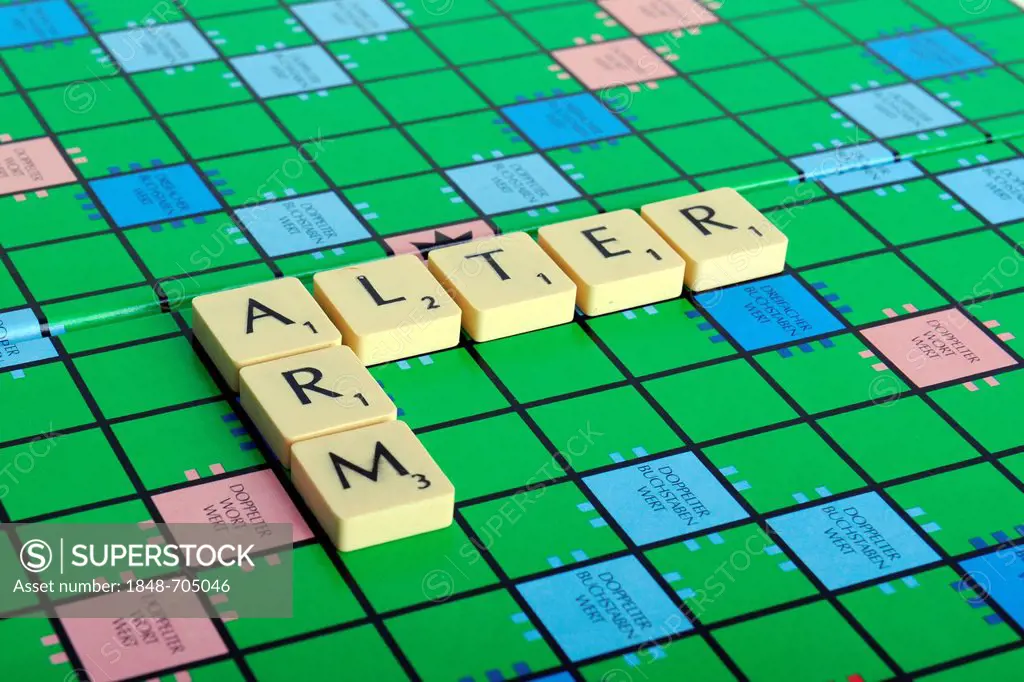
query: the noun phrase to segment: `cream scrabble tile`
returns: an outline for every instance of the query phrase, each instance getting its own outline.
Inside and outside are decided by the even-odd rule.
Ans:
[[[233,391],[239,391],[239,370],[243,367],[274,359],[340,344],[342,336],[299,280],[294,278],[284,278],[197,297],[193,301],[193,332]]]
[[[455,489],[405,422],[394,421],[304,441],[294,446],[292,476],[294,485],[339,550],[350,551],[446,527],[453,521]]]
[[[350,349],[344,346],[337,346],[244,367],[240,373],[240,395],[241,405],[284,466],[289,467],[291,447],[295,442],[397,418],[397,408]]]
[[[538,232],[539,244],[577,285],[576,304],[585,314],[593,316],[636,307],[679,296],[682,292],[685,262],[634,210],[621,210],[542,227]]]
[[[642,208],[642,216],[667,240],[686,262],[685,284],[693,291],[702,291],[778,273],[784,268],[788,240],[770,221],[733,189],[723,188],[647,205]]]
[[[341,329],[344,341],[364,364],[371,365],[424,354],[454,346],[459,342],[461,323],[461,310],[418,257],[407,254],[317,274],[314,278],[314,296],[334,323]]]
[[[432,250],[428,258],[428,268],[453,297],[463,312],[463,327],[475,341],[487,341],[569,322],[574,314],[576,286],[533,239],[524,232],[506,235]]]

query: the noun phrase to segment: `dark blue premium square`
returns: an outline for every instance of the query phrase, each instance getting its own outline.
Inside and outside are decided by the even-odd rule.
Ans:
[[[532,142],[542,149],[575,145],[629,133],[625,125],[606,108],[592,94],[580,94],[568,97],[522,104],[506,107],[502,111]]]
[[[755,350],[774,345],[794,342],[807,338],[840,330],[843,325],[792,276],[788,274],[697,295],[696,299],[719,324],[746,350]]]
[[[156,223],[215,210],[219,208],[219,204],[192,167],[187,165],[179,165],[154,170],[98,180],[90,184],[118,226],[125,227],[149,223]]]
[[[53,42],[87,34],[87,30],[64,0],[46,0],[42,2],[11,5],[0,7],[0,48],[5,48]]]
[[[973,580],[986,594],[1003,608],[1009,617],[1024,627],[1024,547],[1016,546],[996,550],[959,563]],[[965,584],[958,582],[954,588],[974,596]]]
[[[869,47],[912,79],[922,79],[948,75],[974,69],[992,66],[992,61],[946,28],[922,33],[872,41],[868,43]]]

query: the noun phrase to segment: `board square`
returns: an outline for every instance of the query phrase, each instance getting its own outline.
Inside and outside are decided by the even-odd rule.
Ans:
[[[585,568],[561,573],[518,585],[518,590],[571,659],[576,661],[625,647],[636,647],[644,642],[688,631],[693,626],[635,557],[629,556],[592,565]],[[629,604],[630,608],[624,612],[619,604]]]
[[[516,399],[523,403],[531,402],[611,383],[622,378],[621,374],[581,328],[574,325],[560,325],[528,334],[511,336],[488,343],[480,348],[480,355]]]
[[[1018,422],[1020,417],[1020,405],[1024,403],[1024,368],[1003,373],[989,381],[982,381],[968,385],[953,385],[936,391],[932,394],[939,407],[964,429],[965,433],[977,440],[987,450],[994,453],[1024,446],[1024,435]]]
[[[267,252],[274,257],[319,248],[329,248],[367,237],[368,233],[359,220],[332,191],[318,194],[240,209],[236,213],[246,228]]]
[[[50,338],[39,338],[41,331],[37,317],[28,307],[0,313],[0,371],[6,371],[27,364],[57,357],[57,352]]]
[[[910,77],[916,79],[931,78],[991,66],[993,62],[946,28],[932,31],[867,42],[869,47]]]
[[[560,63],[589,88],[594,90],[651,81],[675,75],[675,71],[656,54],[637,39],[628,39],[569,48],[555,51],[552,54]]]
[[[690,534],[745,518],[747,514],[733,497],[692,453],[684,452],[650,462],[641,463],[588,477],[585,482],[634,542],[640,545],[661,541],[674,536]]]
[[[41,329],[38,318],[30,308],[21,308],[0,313],[0,342],[4,347],[8,344],[39,339],[41,335]]]
[[[967,571],[967,575],[1019,625],[1024,627],[1024,580],[1021,576],[1024,571],[1024,548],[1016,546],[990,552],[961,562],[961,566]],[[973,594],[964,582],[959,581],[953,584],[954,589],[962,592],[965,597],[972,598]]]
[[[947,553],[953,555],[984,549],[1024,538],[1024,493],[1014,481],[986,462],[979,463],[907,481],[889,488],[889,492],[895,503],[904,509],[916,525]],[[943,396],[933,394],[940,408],[956,418]],[[1016,417],[990,422],[1011,428],[1019,426]],[[1020,394],[1003,397],[1011,405],[1020,405]],[[971,396],[975,394],[957,385],[953,390],[962,395]],[[989,414],[1001,415],[999,411],[990,408]],[[972,514],[963,514],[962,509],[972,509]],[[1006,374],[1008,384],[1013,374]],[[977,438],[986,447],[984,438]]]
[[[432,248],[493,236],[495,231],[484,221],[476,220],[389,237],[384,240],[395,255],[413,253],[425,260],[427,254]]]
[[[415,668],[418,677],[425,680],[452,681],[496,682],[515,679],[535,671],[544,671],[558,665],[558,661],[521,605],[507,590],[498,588],[465,599],[455,600],[388,619],[386,626]],[[361,679],[394,680],[407,679],[404,674],[390,677],[368,675]],[[453,631],[460,631],[460,638],[450,636]]]
[[[809,178],[817,179],[834,193],[845,193],[878,186],[908,181],[922,176],[923,172],[916,164],[910,161],[891,163],[892,153],[880,143],[873,142],[861,145],[850,146],[793,158],[792,162]]]
[[[249,525],[259,528],[268,524],[290,524],[292,528],[291,538],[274,538],[260,533],[260,551],[290,542],[295,543],[310,539],[313,534],[273,472],[268,469],[181,488],[154,496],[152,500],[167,524],[210,524],[216,526],[228,526]]]
[[[309,28],[318,39],[325,42],[378,34],[405,29],[408,25],[382,0],[324,0],[326,1],[296,5],[291,9]]]
[[[199,63],[217,59],[217,53],[195,26],[186,21],[143,28],[134,28],[100,35],[100,40],[125,72],[132,73]]]
[[[1024,219],[1024,159],[1019,158],[1013,160],[940,175],[937,179],[989,221],[999,223]]]
[[[109,231],[72,241],[55,242],[12,253],[12,260],[28,286],[33,288],[39,300],[73,297],[111,287],[118,287],[142,282],[144,278],[128,252],[113,232]]]
[[[0,8],[0,48],[4,48],[50,42],[85,35],[88,31],[64,0],[46,0],[42,2],[8,5]]]
[[[91,186],[99,199],[119,227],[126,227],[148,223],[155,223],[219,209],[219,205],[193,168],[187,165],[180,165],[93,181]]]
[[[543,495],[531,496],[530,514],[515,512],[516,522],[495,528],[495,515],[502,516],[502,510],[517,504],[517,499],[510,495],[465,508],[462,514],[505,572],[513,579],[621,552],[625,546],[598,510],[591,505],[578,487],[569,481],[545,487]]]
[[[971,588],[962,584],[960,576],[952,567],[944,567],[918,572],[900,580],[892,580],[878,586],[867,587],[840,597],[840,602],[903,670],[918,670],[948,660],[971,655],[1018,639],[1008,623],[998,628],[992,612]],[[1005,677],[995,674],[996,679]]]
[[[953,125],[962,122],[962,118],[918,85],[909,83],[885,88],[875,89],[832,98],[831,102],[859,124],[880,138],[911,134]]]
[[[265,98],[323,90],[350,83],[351,79],[334,59],[320,46],[308,46],[235,58],[230,61],[245,80],[259,96]]]
[[[173,602],[178,613],[199,613],[203,608],[194,594],[165,594],[148,598],[122,591],[58,607],[57,612],[71,642],[81,657],[85,671],[91,679],[121,680],[148,675],[152,672],[227,653],[227,648],[211,620],[199,618],[167,618],[157,615],[166,612],[162,603]],[[138,618],[88,618],[90,603],[100,600],[117,603],[126,614],[139,613]],[[104,610],[114,611],[115,607],[108,604]]]
[[[0,145],[0,196],[38,190],[44,188],[75,181],[75,175],[50,138],[38,138],[29,140]]]
[[[698,442],[715,439],[749,430],[760,428],[794,418],[796,414],[781,395],[746,361],[737,359],[707,365],[647,381],[645,385],[656,400],[691,438]],[[734,409],[740,398],[755,408],[748,410]],[[715,391],[704,391],[703,387],[716,386]],[[692,399],[699,394],[700,400]]]
[[[399,124],[444,117],[486,108],[484,101],[457,71],[438,70],[429,72],[379,80],[369,84],[366,89],[382,108],[393,116]]]
[[[769,525],[824,584],[829,589],[833,590],[909,569],[939,559],[938,555],[919,537],[877,493],[871,492],[807,508],[771,519]]]
[[[1024,268],[1012,268],[1009,264],[1018,259],[1024,260],[1015,250],[1015,245],[1019,242],[1010,235],[1010,241],[1005,240],[998,232],[988,230],[964,234],[953,238],[935,241],[905,250],[905,255],[954,299],[965,301],[988,301],[991,293],[1024,289]],[[981,317],[978,303],[972,303],[964,307],[976,320],[988,321],[988,317]],[[998,264],[995,269],[999,271],[999,282],[991,282],[988,278],[994,278],[993,263]],[[1011,347],[1015,347],[1015,338],[1005,337]],[[1006,303],[1013,304],[1013,298]]]
[[[567,97],[522,104],[503,108],[503,113],[532,141],[541,149],[573,145],[629,133],[629,129],[591,94],[583,93]]]
[[[695,300],[746,350],[755,350],[778,344],[795,342],[805,338],[842,330],[842,323],[791,275],[786,274],[752,283],[739,285],[698,295]]]
[[[566,460],[575,471],[584,472],[629,460],[641,460],[655,453],[667,452],[682,449],[683,440],[668,427],[655,409],[637,390],[628,385],[551,403],[528,409],[529,414],[552,443],[565,444],[561,450]],[[588,435],[594,424],[600,424],[600,436]]]
[[[977,457],[978,453],[961,434],[921,398],[916,396],[907,396],[897,400],[881,401],[863,408],[830,416],[818,421],[821,426],[838,446],[848,455],[875,481],[882,482],[927,471]],[[892,452],[900,452],[899,457],[893,457]]]
[[[398,363],[370,367],[371,374],[384,386],[394,402],[403,412],[402,419],[415,429],[507,407],[508,403],[479,365],[463,347],[431,354],[429,362],[409,362],[404,366]],[[437,400],[437,393],[444,386],[451,387],[444,400]]]
[[[758,512],[766,513],[813,500],[829,498],[863,486],[865,481],[851,469],[825,440],[807,424],[796,424],[703,448],[711,464],[725,476],[729,484]],[[780,468],[779,461],[785,459],[786,468]]]
[[[77,358],[76,366],[103,413],[109,417],[119,417],[219,395],[219,391],[208,373],[196,371],[203,368],[189,341],[182,336],[138,345],[130,345],[100,353]],[[118,382],[115,377],[120,372],[133,376],[133,383]],[[118,257],[133,265],[125,254]],[[161,385],[161,391],[151,390],[154,385]]]
[[[810,8],[805,8],[744,18],[735,22],[735,26],[750,40],[767,54],[776,57],[793,54],[803,53],[846,44],[848,40],[841,30],[833,25],[825,18]]]
[[[423,33],[427,39],[449,63],[457,66],[533,53],[537,49],[529,38],[516,26],[515,22],[501,16],[492,16],[468,22],[455,22],[426,29]],[[442,4],[428,9],[429,13],[443,14],[446,7]]]
[[[634,33],[640,35],[670,31],[682,28],[699,26],[719,21],[718,17],[697,0],[603,0],[598,4]]]
[[[312,666],[328,665],[339,650],[347,652],[345,665],[347,670],[365,680],[386,680],[401,679],[404,672],[374,625],[362,625],[305,639],[285,646],[255,652],[247,655],[246,660],[257,680],[287,679],[293,676],[296,670],[307,669]],[[216,682],[238,682],[237,666],[233,661],[228,660],[221,663],[203,667],[200,672],[204,675],[211,674]],[[203,682],[193,678],[174,682]],[[222,674],[215,671],[217,666],[224,668]]]
[[[918,387],[927,387],[971,376],[983,374],[1014,365],[1014,359],[958,309],[948,309],[926,315],[890,322],[863,331],[863,335],[891,362],[898,368]]]
[[[421,442],[456,487],[456,503],[509,489],[522,480],[527,480],[552,460],[548,451],[521,418],[512,412],[497,416],[479,419],[419,434]],[[472,457],[472,453],[477,451],[479,443],[489,439],[496,439],[506,444],[514,455],[508,458],[505,468],[495,469],[488,461]]]
[[[578,197],[579,193],[540,154],[534,154],[472,165],[446,171],[446,174],[456,186],[487,215],[541,206],[546,206]]]
[[[893,677],[890,668],[861,636],[845,615],[826,600],[819,599],[797,607],[781,609],[763,617],[746,619],[716,631],[715,637],[746,677],[773,682],[786,682],[819,678],[828,681],[859,682],[863,680],[881,680]]]
[[[282,7],[259,11],[213,17],[197,22],[202,31],[214,42],[223,57],[230,58],[253,53],[266,53],[269,49],[278,50],[312,44],[314,40],[286,8]]]

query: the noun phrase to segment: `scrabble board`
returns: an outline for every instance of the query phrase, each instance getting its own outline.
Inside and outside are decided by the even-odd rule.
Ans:
[[[212,605],[221,618],[163,620],[158,636],[126,645],[111,622],[60,615],[40,596],[0,594],[0,660],[22,680],[290,680],[298,670],[327,670],[332,679],[544,680],[1014,680],[1024,662],[1024,428],[1024,270],[1024,55],[1019,44],[1024,12],[1010,0],[728,1],[712,8],[689,2],[488,0],[373,2],[40,0],[0,3],[0,422],[0,521],[6,524],[203,522],[209,506],[236,499],[269,523],[292,523],[293,617],[232,620],[229,603]],[[192,335],[192,296],[287,275],[309,280],[318,271],[629,207],[722,186],[736,187],[789,237],[788,266],[781,275],[525,334],[375,366],[369,369],[457,489],[455,523],[448,529],[339,555]],[[263,563],[240,589],[273,586],[274,568]],[[17,569],[16,546],[0,536],[0,565]]]
[[[720,186],[743,187],[785,183],[1004,139],[1024,132],[1024,71],[1020,41],[1024,13],[1018,0],[732,0],[705,5],[693,0],[344,0],[301,2],[290,0],[0,0],[0,197],[0,241],[5,253],[0,275],[0,312],[10,341],[52,333],[184,306],[194,295],[284,274],[309,275],[318,270],[497,232],[536,229],[546,223],[626,207]],[[913,167],[901,164],[861,184],[916,177]]]

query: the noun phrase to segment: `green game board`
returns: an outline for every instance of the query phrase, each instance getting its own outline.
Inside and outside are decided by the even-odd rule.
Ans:
[[[285,2],[276,0],[82,1],[0,2],[0,137],[0,319],[0,521],[26,531],[49,522],[178,522],[242,484],[268,519],[296,524],[292,619],[172,620],[167,627],[196,644],[173,658],[151,646],[111,645],[111,622],[60,617],[44,597],[0,594],[0,658],[13,678],[31,680],[290,680],[305,669],[352,680],[767,680],[1014,680],[1024,662],[1024,429],[1024,344],[1024,82],[1023,13],[1013,2],[732,0],[710,9],[688,2],[492,0]],[[483,344],[371,368],[457,489],[456,523],[446,530],[340,556],[333,548],[191,336],[189,299],[199,293],[344,265],[719,187],[736,186],[790,237],[788,268],[782,276]],[[0,566],[17,567],[15,545],[0,537]],[[259,570],[239,589],[273,589]],[[657,9],[685,8],[686,30]],[[651,495],[654,478],[675,490],[673,499]]]
[[[750,187],[781,183],[991,142],[1024,132],[1024,70],[1019,40],[1024,14],[1011,0],[731,1],[704,6],[694,0],[565,0],[422,0],[252,1],[0,0],[0,156],[11,171],[0,178],[0,306],[10,342],[184,306],[196,294],[286,274],[308,275],[317,270],[499,231],[534,229],[547,222],[625,207],[719,186]]]

